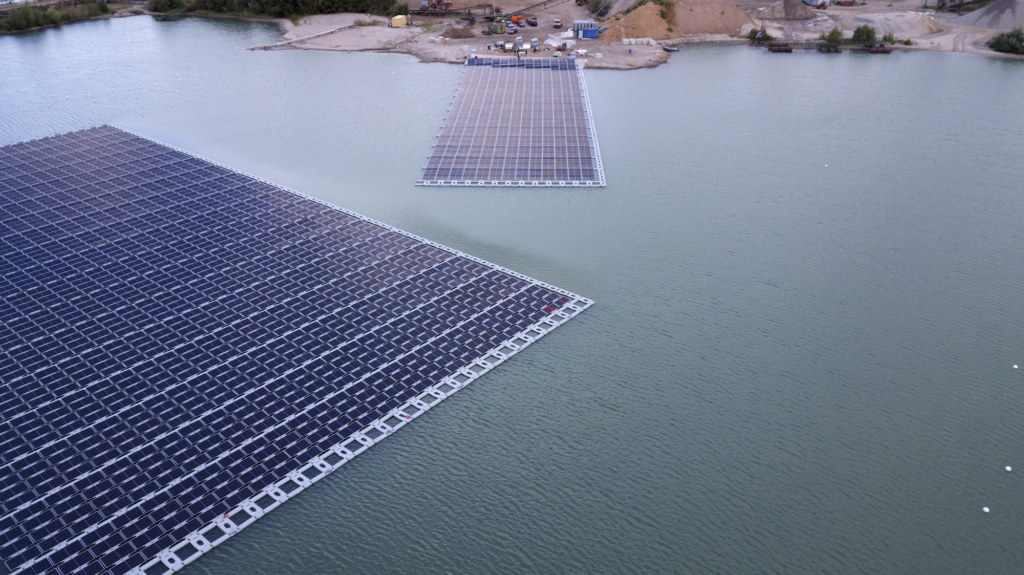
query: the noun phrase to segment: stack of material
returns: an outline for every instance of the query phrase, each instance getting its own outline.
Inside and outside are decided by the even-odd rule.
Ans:
[[[765,10],[764,18],[775,20],[808,20],[813,19],[817,16],[814,11],[800,0],[779,0]]]
[[[671,14],[671,23],[661,15],[663,7],[653,2],[649,2],[621,16],[619,20],[607,20],[608,32],[602,36],[607,41],[617,42],[630,38],[650,38],[658,40],[708,34],[737,35],[744,24],[753,24],[752,20],[730,0],[677,0]]]
[[[1024,0],[997,0],[991,4],[954,19],[954,23],[962,25],[999,30],[1011,30],[1016,27],[1024,25]]]

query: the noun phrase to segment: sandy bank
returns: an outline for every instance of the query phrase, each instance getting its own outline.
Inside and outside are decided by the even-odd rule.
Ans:
[[[773,37],[790,41],[812,40],[838,25],[848,37],[857,26],[869,24],[875,27],[879,36],[892,32],[897,38],[911,40],[914,45],[898,49],[962,52],[991,56],[1006,57],[988,49],[986,43],[997,31],[956,24],[953,15],[917,10],[920,0],[875,1],[863,6],[845,7],[833,6],[826,10],[813,10],[789,1],[739,0],[678,0],[670,21],[661,16],[659,4],[649,3],[627,13],[613,14],[601,22],[610,28],[599,40],[569,40],[565,36],[573,20],[594,18],[586,8],[564,0],[532,13],[538,20],[538,27],[525,27],[512,35],[485,35],[486,22],[471,23],[455,18],[413,17],[413,25],[401,28],[388,28],[386,18],[361,14],[333,14],[305,17],[296,24],[279,19],[287,44],[276,49],[397,52],[413,55],[426,62],[464,63],[468,57],[495,55],[487,46],[511,41],[521,35],[526,43],[535,38],[548,49],[529,55],[547,57],[554,55],[554,46],[568,40],[571,48],[583,48],[588,52],[587,67],[606,69],[631,69],[658,66],[670,58],[658,45],[622,45],[622,38],[651,38],[665,45],[739,43],[750,29],[760,26],[764,15],[766,28]],[[533,0],[517,0],[504,5],[506,13],[534,4]],[[454,7],[475,4],[474,0],[458,0]],[[552,22],[559,17],[565,27],[555,30]],[[464,35],[469,37],[449,39],[451,35]]]

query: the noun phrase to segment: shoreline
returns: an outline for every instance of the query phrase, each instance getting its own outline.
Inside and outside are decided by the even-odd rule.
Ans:
[[[470,57],[503,56],[501,51],[487,51],[487,44],[512,41],[515,36],[481,36],[482,22],[468,24],[461,19],[413,16],[413,24],[400,28],[389,28],[387,17],[352,13],[319,14],[301,17],[295,20],[244,14],[227,14],[203,11],[170,15],[173,20],[186,17],[241,20],[276,24],[281,34],[280,43],[249,49],[394,53],[415,56],[420,62],[462,64]],[[987,47],[986,42],[1000,31],[959,25],[952,22],[953,14],[906,9],[920,0],[902,0],[885,6],[866,5],[847,8],[835,7],[815,12],[814,20],[791,21],[767,19],[763,23],[767,32],[778,41],[798,43],[816,39],[820,33],[839,25],[847,33],[859,24],[874,24],[879,36],[895,27],[899,29],[898,38],[911,40],[913,45],[889,45],[895,51],[955,52],[1009,60],[1024,60],[1024,56],[995,52]],[[557,30],[548,26],[530,27],[518,31],[526,43],[536,34],[542,49],[538,52],[531,51],[528,57],[549,57],[554,55],[554,45],[567,40],[572,48],[587,50],[586,67],[596,69],[632,70],[657,67],[668,62],[670,55],[661,47],[755,45],[744,36],[749,30],[762,27],[761,20],[752,18],[735,35],[701,34],[662,39],[647,45],[629,45],[601,40],[571,40],[560,38],[566,29]],[[549,22],[556,16],[564,22],[583,15],[572,13],[586,10],[567,1],[536,11],[539,17]],[[55,26],[94,20],[144,15],[156,18],[167,15],[121,4],[121,10]],[[742,0],[737,4],[749,13],[757,13],[756,0]],[[4,32],[3,36],[45,29],[53,26],[43,26],[17,32]]]
[[[515,36],[479,36],[478,31],[484,26],[479,23],[468,26],[457,19],[414,17],[414,25],[396,29],[381,25],[355,26],[357,20],[387,22],[385,17],[362,14],[343,13],[306,16],[295,22],[285,19],[272,19],[282,32],[281,45],[265,48],[271,50],[289,50],[400,53],[416,57],[420,62],[464,64],[468,57],[503,56],[502,52],[488,51],[485,45],[499,41],[511,41]],[[898,38],[913,40],[913,45],[890,45],[893,50],[963,53],[993,58],[1024,60],[1022,56],[992,51],[984,44],[999,31],[957,25],[951,22],[953,15],[901,10],[876,11],[864,6],[845,9],[834,7],[820,13],[813,22],[767,20],[764,27],[779,41],[801,42],[816,39],[820,32],[838,25],[848,32],[856,25],[865,21],[899,18],[912,21]],[[754,45],[743,36],[701,34],[661,40],[651,45],[627,45],[599,40],[578,41],[575,47],[587,49],[586,68],[627,70],[657,67],[667,62],[670,56],[662,47]],[[558,41],[551,29],[532,27],[519,31],[526,43],[536,34],[542,46]],[[475,36],[467,38],[444,38],[446,31],[472,29]],[[530,50],[529,57],[550,57],[555,52],[542,50],[536,53]],[[754,25],[745,25],[741,31],[744,36],[750,28],[760,27],[760,20],[753,20]],[[883,35],[885,26],[876,26],[878,37]],[[308,40],[303,38],[318,34],[324,34]],[[347,28],[329,34],[334,28]]]

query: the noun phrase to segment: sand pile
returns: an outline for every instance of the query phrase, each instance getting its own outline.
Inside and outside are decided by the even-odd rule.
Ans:
[[[652,2],[648,3],[626,14],[619,15],[619,20],[611,19],[606,22],[610,30],[601,35],[601,39],[608,41],[617,42],[624,38],[649,38],[660,40],[674,37],[678,35],[668,32],[669,23],[660,16],[661,6]]]
[[[740,28],[745,24],[754,23],[745,13],[729,0],[677,0],[675,8],[675,22],[674,29],[677,35],[718,34],[734,35],[739,33]]]
[[[873,26],[876,30],[878,37],[891,33],[898,37],[904,38],[932,33],[941,32],[943,29],[935,19],[925,14],[914,12],[895,12],[891,13],[881,13],[857,15],[853,17],[854,27],[866,24]]]
[[[817,14],[807,5],[800,0],[780,0],[768,8],[765,12],[765,19],[784,20],[808,20],[816,18]]]
[[[674,9],[674,19],[669,32],[669,24],[660,14],[663,6],[650,2],[626,14],[619,15],[619,20],[611,19],[604,23],[610,28],[601,38],[610,41],[618,41],[624,38],[650,38],[660,40],[690,35],[713,34],[736,35],[744,24],[752,24],[752,20],[734,4],[728,0],[677,0]]]
[[[998,0],[989,5],[954,19],[954,23],[967,26],[1000,30],[1010,30],[1019,26],[1024,26],[1024,0]]]

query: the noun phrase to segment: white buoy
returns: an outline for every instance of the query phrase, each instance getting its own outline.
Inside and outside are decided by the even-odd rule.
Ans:
[[[1011,466],[1006,466],[1004,471],[1011,472],[1012,470]]]
[[[983,507],[983,509],[982,509],[984,513],[988,513],[989,512],[989,508],[987,507]]]
[[[1018,369],[1018,365],[1016,364],[1014,364],[1013,367],[1014,369]]]

